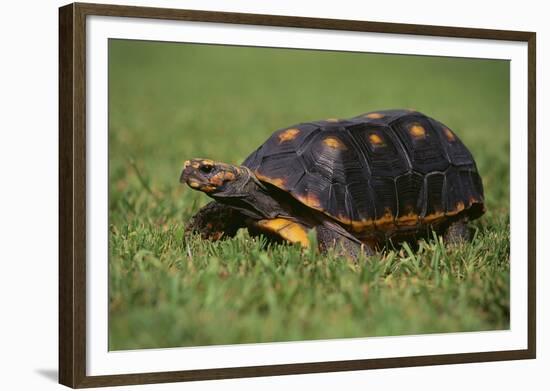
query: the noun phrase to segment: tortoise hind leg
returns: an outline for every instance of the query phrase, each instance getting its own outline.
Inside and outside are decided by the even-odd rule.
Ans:
[[[446,229],[443,236],[443,239],[446,244],[452,245],[456,245],[461,243],[471,241],[471,233],[467,223],[467,219],[463,218],[455,221],[450,224]]]
[[[320,251],[325,252],[332,248],[336,248],[339,254],[356,259],[362,254],[369,256],[374,255],[374,250],[368,245],[359,243],[351,239],[345,234],[335,227],[327,227],[323,225],[316,226],[317,239]]]
[[[185,228],[185,233],[198,233],[204,239],[218,240],[224,238],[233,237],[237,233],[238,229],[245,226],[245,220],[243,215],[238,211],[230,207],[214,201],[212,201],[199,210],[189,221]]]

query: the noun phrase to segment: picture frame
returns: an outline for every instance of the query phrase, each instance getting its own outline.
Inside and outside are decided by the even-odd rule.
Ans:
[[[535,268],[536,220],[535,194],[536,190],[536,33],[530,32],[420,25],[268,15],[78,3],[73,3],[59,8],[59,383],[75,388],[140,384],[343,371],[527,359],[536,358],[536,272]],[[144,20],[160,24],[167,22],[173,24],[195,22],[206,24],[215,24],[221,28],[232,26],[254,26],[258,28],[284,28],[291,32],[305,30],[322,31],[326,33],[351,32],[359,34],[379,34],[379,36],[445,38],[462,40],[465,46],[477,42],[511,42],[523,45],[518,51],[525,51],[525,101],[521,102],[525,110],[524,138],[526,149],[525,163],[527,188],[523,189],[526,209],[526,238],[524,258],[526,273],[518,278],[524,278],[525,316],[522,320],[525,333],[525,344],[520,348],[433,354],[363,358],[352,357],[333,360],[294,362],[280,362],[263,365],[228,365],[195,369],[174,369],[103,374],[91,374],[89,368],[92,352],[89,345],[90,334],[96,326],[90,323],[90,291],[99,289],[89,284],[91,256],[95,249],[90,244],[89,205],[93,203],[90,182],[91,165],[98,164],[104,156],[94,156],[89,141],[89,122],[92,118],[88,101],[92,84],[88,84],[94,68],[90,66],[90,21],[92,17],[120,18],[128,25]]]

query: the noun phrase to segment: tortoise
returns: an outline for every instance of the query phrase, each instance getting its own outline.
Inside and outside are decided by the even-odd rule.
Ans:
[[[273,240],[295,243],[308,247],[314,233],[321,251],[334,247],[355,258],[362,252],[369,255],[384,248],[387,243],[417,240],[435,231],[449,244],[470,240],[468,222],[480,217],[485,211],[483,185],[472,155],[455,133],[442,123],[417,111],[409,110],[386,110],[365,113],[348,119],[331,119],[302,123],[277,130],[239,166],[200,158],[186,161],[180,179],[193,189],[204,192],[214,200],[202,208],[191,220],[186,229],[213,240],[234,236],[239,228],[247,227],[252,235],[262,234]]]

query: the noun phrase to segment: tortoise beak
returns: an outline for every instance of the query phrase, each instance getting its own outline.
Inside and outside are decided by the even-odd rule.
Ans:
[[[188,159],[187,161],[185,161],[183,170],[182,170],[179,181],[181,182],[179,183],[186,183],[189,178],[192,171],[193,171],[191,167],[191,163]]]

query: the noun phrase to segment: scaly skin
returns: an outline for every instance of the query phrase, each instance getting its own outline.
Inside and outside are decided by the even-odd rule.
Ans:
[[[443,238],[445,243],[451,245],[456,245],[461,243],[471,241],[471,235],[470,230],[467,224],[467,218],[463,218],[452,222],[446,229]]]

